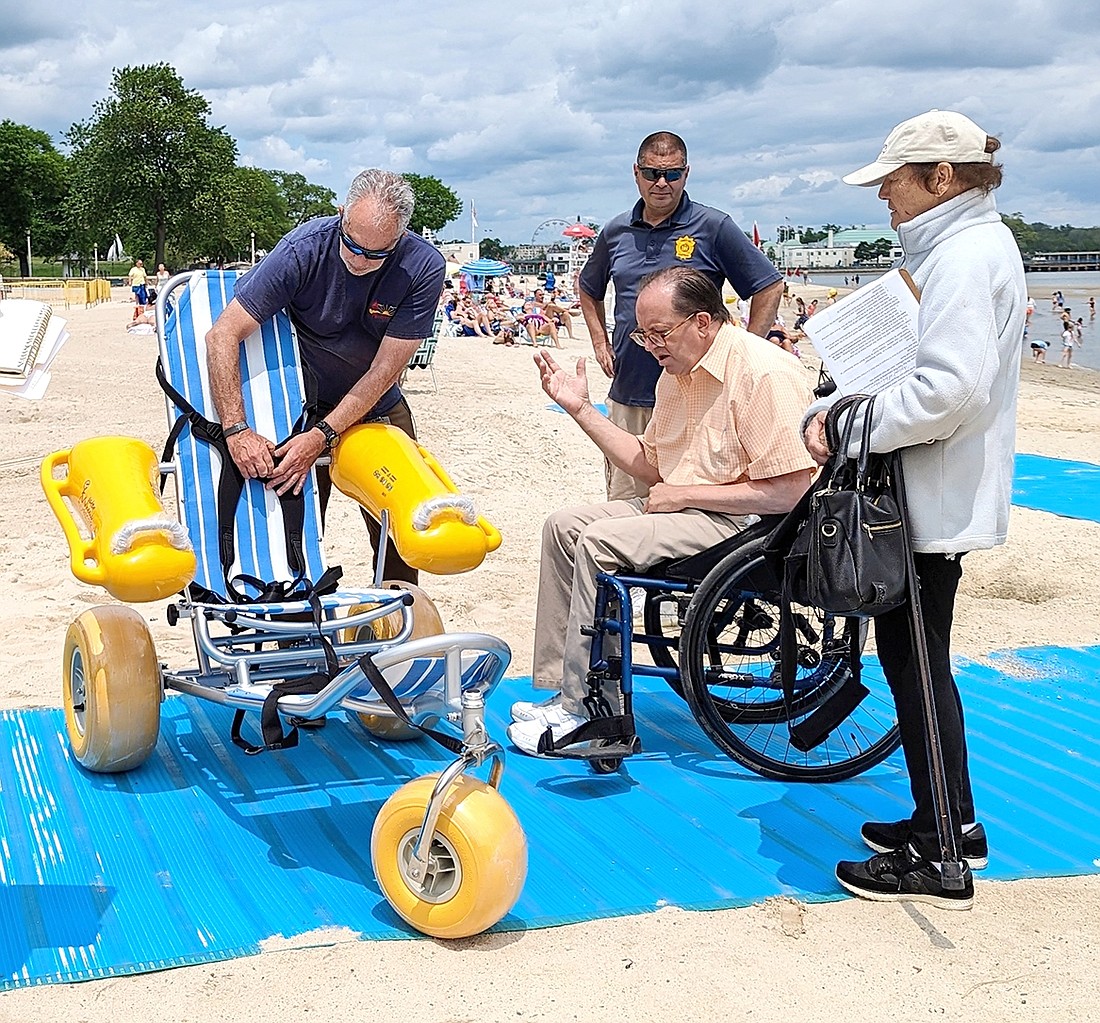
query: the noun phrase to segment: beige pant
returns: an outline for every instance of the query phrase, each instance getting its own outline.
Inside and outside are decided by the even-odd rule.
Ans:
[[[608,501],[630,500],[636,498],[645,498],[649,492],[648,485],[636,479],[614,465],[605,458],[605,475]],[[620,404],[609,399],[606,401],[609,421],[636,436],[643,435],[653,414],[653,407],[641,407]]]
[[[642,570],[663,560],[683,557],[705,550],[743,528],[747,517],[692,510],[663,514],[645,514],[641,499],[562,509],[549,516],[544,525],[535,622],[533,673],[535,688],[562,690],[564,708],[574,713],[583,713],[582,702],[588,691],[587,679],[591,640],[579,630],[593,624],[597,573],[629,568]],[[615,706],[617,693],[604,693]]]

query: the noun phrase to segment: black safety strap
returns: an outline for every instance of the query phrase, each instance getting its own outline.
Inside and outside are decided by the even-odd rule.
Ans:
[[[245,709],[237,709],[232,722],[231,731],[231,741],[249,755],[255,755],[265,751],[295,748],[299,744],[298,727],[292,723],[288,732],[284,733],[279,714],[278,703],[282,695],[319,694],[332,680],[327,674],[318,672],[307,676],[274,683],[261,708],[261,725],[262,745],[255,745],[242,738],[241,729],[246,713]]]
[[[377,693],[392,713],[406,724],[418,730],[432,739],[442,747],[457,755],[461,755],[464,751],[463,741],[451,735],[425,727],[412,720],[369,654],[363,654],[358,660],[359,666]]]
[[[341,573],[339,568],[329,569],[315,584],[307,580],[303,541],[305,511],[304,494],[289,492],[279,495],[282,512],[288,565],[296,576],[290,581],[269,582],[242,573],[231,577],[229,573],[234,559],[235,519],[236,511],[245,482],[229,451],[222,427],[200,414],[167,379],[159,357],[155,369],[157,381],[181,414],[174,423],[162,454],[162,463],[169,461],[185,425],[190,425],[193,435],[219,451],[221,466],[217,496],[217,523],[219,556],[228,595],[234,603],[256,603],[309,598],[310,593],[325,594],[334,591]],[[219,603],[224,602],[208,589],[191,584],[189,592],[193,599]],[[308,406],[292,430],[292,435],[300,431],[308,418]],[[249,596],[240,584],[250,585],[259,591],[259,596]],[[161,473],[162,491],[167,475]]]

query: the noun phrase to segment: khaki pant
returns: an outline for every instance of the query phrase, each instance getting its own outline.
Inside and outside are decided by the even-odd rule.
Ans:
[[[648,497],[649,486],[626,473],[605,459],[605,477],[608,501],[628,500]],[[606,403],[609,421],[636,436],[643,435],[653,414],[652,407],[624,405],[608,399]]]
[[[664,560],[687,556],[709,548],[743,528],[747,517],[692,510],[663,514],[643,514],[643,499],[561,509],[549,516],[544,525],[535,622],[533,677],[536,688],[562,690],[564,708],[574,713],[583,713],[582,702],[588,691],[587,679],[591,640],[579,631],[593,624],[597,573],[629,568],[639,571]],[[604,693],[615,706],[617,693]]]

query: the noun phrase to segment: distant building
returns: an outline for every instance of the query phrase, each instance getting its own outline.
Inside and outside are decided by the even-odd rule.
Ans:
[[[515,272],[524,275],[540,275],[549,270],[559,277],[567,276],[570,271],[570,245],[566,242],[556,242],[549,245],[529,243],[515,246],[511,263]]]
[[[860,264],[856,260],[855,251],[861,243],[872,243],[884,238],[891,242],[890,256],[882,258],[881,262],[891,262],[902,255],[896,232],[891,227],[863,227],[829,232],[828,237],[820,241],[804,244],[796,240],[774,243],[764,242],[762,246],[765,253],[773,249],[777,266],[787,269],[857,269]]]
[[[1029,271],[1088,270],[1100,270],[1100,251],[1082,251],[1078,252],[1037,252],[1025,260],[1025,268]]]

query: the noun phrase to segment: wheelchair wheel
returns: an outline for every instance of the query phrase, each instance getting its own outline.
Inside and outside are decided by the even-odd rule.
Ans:
[[[372,830],[371,855],[376,877],[385,897],[404,920],[423,933],[442,938],[459,938],[478,934],[498,922],[515,905],[525,880],[527,869],[527,843],[522,827],[508,803],[492,785],[462,774],[449,789],[435,830],[425,887],[418,885],[409,875],[412,853],[438,773],[415,779],[396,791],[381,808]]]
[[[813,749],[805,753],[791,745],[789,727],[807,717],[847,682],[851,675],[848,644],[840,621],[814,608],[794,607],[798,650],[795,692],[789,707],[784,704],[779,675],[779,609],[776,596],[755,592],[749,577],[760,564],[759,545],[733,552],[710,572],[696,591],[686,617],[680,645],[680,668],[687,701],[702,730],[729,756],[762,776],[785,781],[836,781],[855,776],[889,756],[900,744],[893,699],[885,683],[864,676],[863,681],[870,692],[847,718]]]
[[[445,631],[441,617],[435,604],[423,589],[411,583],[387,581],[382,584],[383,588],[394,586],[408,590],[414,597],[412,606],[413,626],[410,639],[417,639],[441,634]],[[391,741],[407,741],[419,738],[422,733],[394,716],[360,712],[357,717],[364,728],[374,736]],[[389,640],[399,634],[401,626],[401,611],[395,611],[390,614],[354,629],[345,629],[342,636],[343,642],[354,642],[363,639]],[[353,607],[350,613],[356,613],[377,605],[371,604],[360,604]]]
[[[106,605],[88,609],[71,623],[65,639],[63,666],[63,698],[67,734],[74,757],[85,769],[100,773],[126,772],[143,764],[157,744],[162,690],[160,671],[152,638],[143,617],[131,608],[119,605]]]

